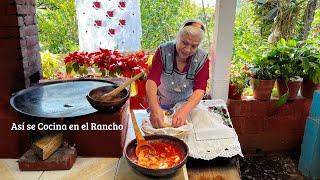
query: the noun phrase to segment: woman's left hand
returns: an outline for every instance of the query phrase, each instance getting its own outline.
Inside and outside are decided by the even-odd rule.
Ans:
[[[176,128],[181,126],[187,124],[187,118],[188,112],[186,112],[181,109],[179,109],[174,115],[172,119],[172,126]]]

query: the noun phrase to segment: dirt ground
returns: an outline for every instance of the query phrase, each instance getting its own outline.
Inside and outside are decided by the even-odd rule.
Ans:
[[[243,180],[260,180],[264,179],[269,180],[303,180],[307,178],[302,175],[298,169],[299,155],[298,153],[292,153],[290,154],[280,154],[266,155],[248,156],[240,160],[240,164],[241,174]]]

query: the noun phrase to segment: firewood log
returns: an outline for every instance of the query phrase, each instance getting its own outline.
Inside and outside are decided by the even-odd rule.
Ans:
[[[49,158],[63,143],[63,137],[62,133],[58,133],[56,134],[50,134],[44,137],[33,143],[33,148],[35,152],[35,153],[41,160],[45,160]]]

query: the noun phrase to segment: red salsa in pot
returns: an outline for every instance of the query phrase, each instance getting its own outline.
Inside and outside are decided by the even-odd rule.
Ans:
[[[156,151],[156,154],[155,154],[148,152],[148,149],[144,149],[140,151],[138,155],[138,159],[136,163],[146,168],[155,169],[161,169],[170,168],[175,166],[180,163],[183,158],[182,152],[176,145],[168,143],[162,142],[150,142],[150,145],[152,145]]]

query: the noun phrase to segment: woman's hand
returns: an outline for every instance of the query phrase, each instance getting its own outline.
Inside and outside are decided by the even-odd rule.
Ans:
[[[205,91],[201,89],[196,89],[186,103],[183,104],[176,112],[173,117],[172,122],[173,127],[179,127],[183,125],[187,124],[187,117],[193,108],[200,102],[203,97],[205,93]]]
[[[174,115],[172,121],[172,126],[176,128],[181,126],[187,124],[187,117],[189,113],[190,112],[187,112],[180,108]]]
[[[150,121],[153,127],[156,128],[162,128],[166,127],[164,125],[164,111],[160,108],[155,109],[157,110],[151,111],[150,116]]]

